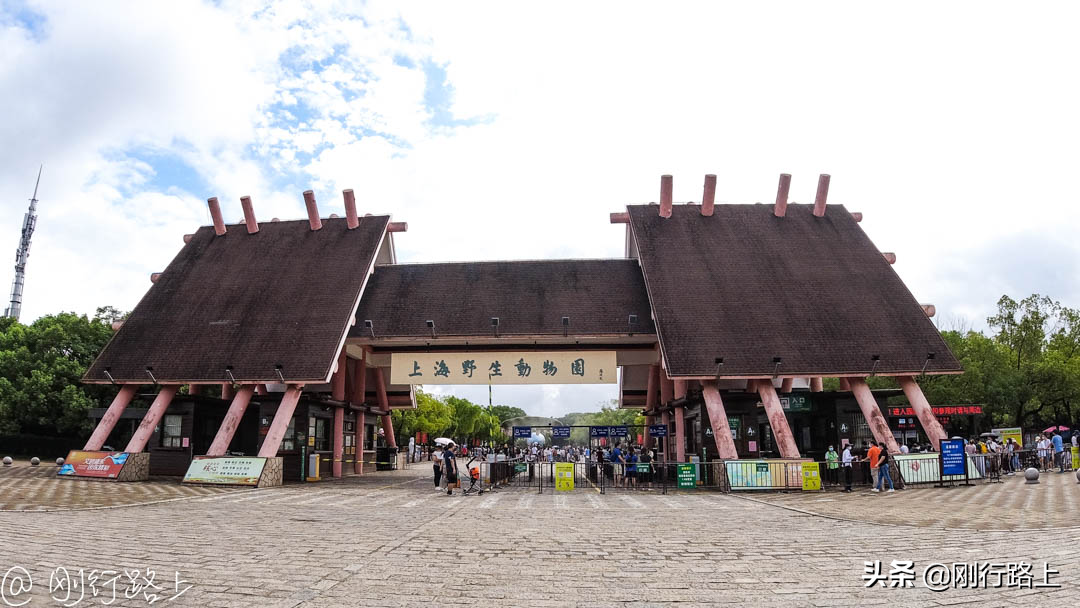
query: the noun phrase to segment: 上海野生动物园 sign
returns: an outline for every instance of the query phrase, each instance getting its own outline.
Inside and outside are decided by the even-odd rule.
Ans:
[[[391,383],[416,385],[447,384],[617,384],[616,356],[614,351],[552,351],[548,352],[480,352],[458,353],[393,353],[391,357]]]

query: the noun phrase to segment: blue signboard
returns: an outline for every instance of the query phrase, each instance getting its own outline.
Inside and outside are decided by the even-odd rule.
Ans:
[[[568,426],[557,426],[552,428],[554,438],[569,438],[571,434],[571,428]]]
[[[964,450],[964,443],[962,439],[960,440],[944,440],[940,442],[941,454],[943,471],[942,472],[944,476],[955,475],[965,475],[965,464],[966,456]]]
[[[628,428],[625,426],[610,426],[609,429],[609,436],[614,437],[628,437]]]
[[[513,426],[513,438],[523,438],[527,439],[531,437],[531,426]]]
[[[609,427],[605,426],[590,426],[590,437],[596,438],[597,437],[608,437],[609,433]]]
[[[651,437],[664,437],[668,436],[668,429],[667,425],[660,424],[656,425],[649,425],[649,433]]]

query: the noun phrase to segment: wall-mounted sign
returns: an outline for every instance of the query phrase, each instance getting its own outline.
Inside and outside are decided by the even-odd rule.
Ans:
[[[962,406],[932,406],[932,413],[936,416],[963,415],[974,415],[983,414],[983,409],[981,405],[964,405]],[[914,409],[910,407],[889,407],[889,415],[894,417],[903,416],[916,416]]]
[[[614,351],[555,351],[551,352],[481,352],[459,353],[394,353],[391,357],[391,384],[455,384],[617,384],[616,356]]]
[[[783,410],[787,412],[807,412],[811,411],[811,406],[810,401],[807,396],[803,395],[789,394],[779,398]]]
[[[253,486],[257,485],[265,464],[266,458],[250,457],[221,457],[197,456],[191,461],[182,483],[194,483],[224,485],[236,485]]]
[[[607,437],[609,436],[609,426],[590,426],[590,437],[594,438]]]
[[[569,438],[571,435],[571,427],[567,426],[557,426],[552,428],[553,436],[555,438]]]
[[[523,438],[527,439],[531,437],[531,427],[527,426],[513,426],[513,438]]]
[[[628,428],[625,426],[609,426],[609,436],[614,437],[628,437]]]
[[[128,454],[124,452],[85,451],[71,450],[58,472],[59,475],[82,477],[117,478],[128,458]]]
[[[666,437],[668,434],[668,429],[667,425],[660,424],[656,425],[649,425],[649,435],[652,437]]]

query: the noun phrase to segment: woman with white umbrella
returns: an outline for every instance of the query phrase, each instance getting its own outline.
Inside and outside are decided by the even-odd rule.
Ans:
[[[442,484],[446,479],[443,468],[444,467],[443,448],[448,444],[452,443],[452,440],[444,437],[436,438],[434,442],[436,446],[435,450],[432,456],[435,486],[437,491],[442,491],[446,489]]]

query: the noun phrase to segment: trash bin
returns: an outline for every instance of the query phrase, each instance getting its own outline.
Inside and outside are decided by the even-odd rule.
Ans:
[[[396,467],[396,451],[386,446],[381,446],[376,448],[376,470],[379,471],[394,470]]]

